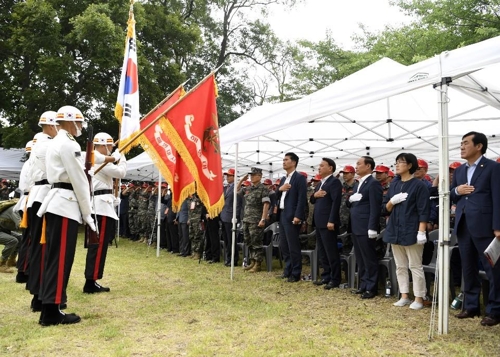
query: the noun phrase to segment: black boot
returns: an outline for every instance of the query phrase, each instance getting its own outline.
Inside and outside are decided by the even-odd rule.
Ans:
[[[111,288],[101,286],[101,285],[96,282],[95,280],[87,279],[85,284],[83,288],[83,292],[89,294],[104,292],[109,292]]]
[[[33,297],[31,303],[31,308],[32,312],[41,312],[42,310],[42,302],[38,299],[38,295],[33,295]]]
[[[61,324],[72,324],[77,323],[81,321],[81,319],[78,315],[74,314],[66,314],[60,311],[58,304],[42,304],[42,310],[39,322],[42,326],[49,326]]]

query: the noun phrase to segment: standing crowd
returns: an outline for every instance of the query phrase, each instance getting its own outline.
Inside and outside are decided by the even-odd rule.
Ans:
[[[173,211],[170,191],[166,185],[128,183],[122,186],[120,199],[113,195],[113,179],[125,176],[125,158],[117,152],[111,153],[113,139],[102,132],[94,139],[96,161],[111,163],[93,176],[93,190],[89,190],[82,165],[80,150],[72,136],[80,132],[83,118],[76,108],[62,107],[49,125],[59,130],[45,134],[47,143],[43,146],[39,137],[33,147],[33,166],[40,170],[37,175],[28,174],[22,187],[28,197],[26,203],[30,237],[22,236],[17,263],[18,272],[28,275],[29,289],[33,296],[32,310],[42,312],[39,322],[43,325],[78,322],[80,317],[59,311],[67,299],[65,292],[74,253],[78,224],[84,222],[100,236],[97,244],[88,243],[84,292],[89,293],[110,291],[96,282],[102,278],[107,247],[112,239],[117,217],[114,207],[119,204],[120,235],[138,242],[150,242],[157,237],[161,247],[178,256],[206,260],[212,264],[221,262],[221,240],[224,248],[223,261],[225,266],[237,265],[240,256],[237,245],[233,263],[230,247],[234,233],[249,251],[244,255],[243,270],[250,273],[261,272],[264,256],[263,247],[271,243],[273,226],[279,236],[279,250],[285,264],[280,278],[290,283],[300,282],[302,275],[302,249],[316,249],[321,269],[320,278],[312,283],[328,290],[338,288],[341,283],[341,255],[352,250],[357,262],[358,286],[352,293],[363,299],[371,299],[379,294],[379,260],[390,248],[395,262],[398,287],[401,297],[393,306],[419,310],[424,307],[428,291],[423,266],[434,246],[428,242],[428,233],[439,228],[438,191],[438,177],[433,180],[427,175],[428,163],[410,153],[400,153],[395,158],[395,174],[388,166],[376,164],[372,156],[359,157],[355,166],[345,166],[336,177],[336,162],[330,158],[322,158],[318,164],[318,174],[308,182],[308,175],[297,171],[299,157],[293,152],[284,154],[283,167],[286,175],[274,182],[263,178],[262,169],[253,167],[236,182],[234,169],[226,170],[225,203],[220,216],[210,217],[196,193],[187,198],[177,213]],[[488,144],[485,134],[470,131],[462,137],[461,156],[466,162],[450,164],[451,222],[458,240],[459,254],[454,254],[452,270],[456,286],[463,280],[464,308],[456,317],[462,319],[481,315],[479,299],[481,288],[479,270],[485,270],[490,286],[487,306],[481,325],[492,326],[500,323],[500,265],[490,266],[483,253],[493,239],[500,239],[500,184],[494,179],[500,174],[500,164],[484,157]],[[16,255],[11,250],[2,257],[2,265]],[[44,191],[31,197],[37,185]],[[24,218],[26,210],[19,207],[14,211],[21,211]],[[94,206],[90,204],[91,191],[93,195]],[[156,222],[158,210],[161,222]],[[154,234],[160,225],[160,235]]]

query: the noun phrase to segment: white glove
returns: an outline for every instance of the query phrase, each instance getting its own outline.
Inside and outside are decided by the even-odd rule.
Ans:
[[[362,194],[358,193],[354,193],[356,194],[352,194],[349,198],[349,202],[357,202],[361,200],[362,198]]]
[[[113,203],[114,207],[116,207],[120,205],[121,199],[118,197],[114,197],[114,199]]]
[[[426,243],[427,242],[426,233],[421,231],[418,231],[417,238],[417,244],[422,245]]]
[[[90,214],[89,215],[85,215],[83,216],[83,220],[88,224],[92,231],[96,232],[96,226],[94,220]]]
[[[408,193],[404,192],[405,193],[401,192],[393,196],[390,200],[390,202],[394,205],[396,205],[406,200]]]
[[[89,169],[87,174],[91,177],[94,177],[95,174],[93,166],[91,169]]]
[[[373,230],[368,230],[368,236],[370,239],[374,239],[377,238],[378,234],[377,231]]]
[[[114,163],[115,162],[119,161],[122,157],[122,154],[118,151],[120,150],[115,150],[112,154],[111,156],[115,159]]]

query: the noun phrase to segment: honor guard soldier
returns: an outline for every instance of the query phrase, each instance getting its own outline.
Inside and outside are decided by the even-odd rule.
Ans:
[[[74,137],[79,137],[82,132],[82,127],[86,127],[83,115],[77,108],[70,106],[63,106],[57,111],[56,120],[60,126],[58,133],[51,141],[47,149],[46,159],[47,167],[47,179],[52,185],[37,214],[41,217],[45,214],[46,227],[45,234],[46,244],[43,270],[39,298],[42,302],[42,310],[39,323],[43,326],[78,323],[81,319],[77,314],[66,314],[60,311],[59,305],[67,300],[66,290],[75,254],[79,223],[86,222],[92,230],[96,231],[95,223],[91,215],[91,208],[89,184],[84,171],[81,149]]]
[[[29,229],[31,236],[31,243],[29,249],[29,270],[27,288],[33,296],[31,303],[31,308],[33,312],[39,312],[42,308],[42,304],[39,298],[39,294],[42,270],[41,268],[43,263],[42,258],[45,248],[45,244],[40,244],[42,233],[43,218],[38,216],[37,213],[44,199],[47,195],[51,188],[47,179],[46,166],[46,153],[51,139],[57,135],[56,111],[46,111],[39,118],[38,126],[42,128],[42,132],[36,134],[33,140],[37,143],[33,148],[31,156],[32,165],[31,172],[31,178],[33,185],[28,196],[27,211],[29,223]]]
[[[125,177],[126,173],[126,158],[117,149],[112,153],[114,144],[113,139],[109,134],[101,132],[95,135],[93,140],[95,152],[95,156],[112,156],[116,163],[114,164],[110,163],[105,166],[96,174],[92,177],[93,193],[92,212],[96,215],[99,235],[99,243],[88,246],[86,258],[85,275],[86,281],[82,291],[89,294],[110,291],[109,287],[104,287],[97,283],[96,280],[102,279],[109,243],[114,238],[118,217],[115,210],[119,203],[119,199],[113,195],[113,179],[120,179]],[[101,165],[96,165],[95,169]]]

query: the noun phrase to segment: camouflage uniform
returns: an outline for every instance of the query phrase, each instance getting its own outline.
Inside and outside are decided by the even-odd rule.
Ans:
[[[314,194],[315,188],[312,186],[308,186],[307,193],[307,203],[305,211],[306,221],[306,233],[308,234],[312,232],[315,228],[313,225],[314,205],[310,201],[310,197]],[[316,236],[308,237],[305,235],[300,235],[301,239],[301,248],[305,250],[310,250],[315,249],[316,241]]]
[[[349,226],[350,216],[350,210],[347,205],[349,198],[353,193],[353,188],[357,180],[354,180],[352,186],[344,182],[342,188],[342,196],[340,212],[340,220],[341,224],[339,233],[342,234],[346,232],[350,232],[351,230]],[[349,235],[342,243],[343,244],[342,253],[345,254],[349,254],[353,248],[352,240]]]
[[[139,231],[138,208],[138,194],[139,196],[138,190],[135,189],[130,192],[129,199],[129,209],[128,213],[129,223],[129,227],[132,240],[138,240],[140,231]]]
[[[270,204],[269,191],[262,183],[245,188],[247,190],[241,190],[239,194],[244,194],[244,198],[245,204],[243,218],[243,229],[244,241],[249,250],[249,259],[254,260],[259,263],[263,261],[263,235],[264,227],[259,227],[258,225],[262,218],[263,209],[265,203]]]
[[[143,238],[147,237],[150,230],[150,221],[148,218],[148,211],[149,199],[150,193],[145,189],[139,190],[138,199],[138,209],[137,218],[139,230],[139,235]]]
[[[157,193],[151,193],[151,196],[149,197],[147,213],[148,215],[148,221],[149,227],[147,236],[149,240],[152,230],[156,233],[153,233],[153,237],[156,237],[157,225],[156,227],[155,223],[157,216],[156,207],[158,198]]]
[[[188,198],[188,223],[189,237],[193,254],[202,254],[203,250],[203,245],[202,247],[203,239],[203,232],[200,226],[201,226],[203,205],[201,201],[195,193],[192,197]]]

